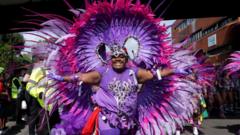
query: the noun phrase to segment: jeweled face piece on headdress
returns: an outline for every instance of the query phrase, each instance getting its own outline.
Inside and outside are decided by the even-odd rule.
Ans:
[[[125,48],[122,47],[117,45],[113,45],[111,48],[111,57],[119,57],[120,55],[124,55],[126,58],[128,56],[127,51],[126,53]]]

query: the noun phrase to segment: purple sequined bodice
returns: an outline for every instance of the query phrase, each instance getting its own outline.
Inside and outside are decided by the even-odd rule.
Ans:
[[[96,93],[93,97],[93,98],[98,105],[102,108],[102,113],[106,116],[109,121],[109,123],[120,128],[130,128],[135,125],[134,124],[134,119],[136,118],[137,96],[137,82],[136,77],[137,69],[135,68],[131,69],[127,68],[126,70],[121,73],[118,73],[114,71],[111,67],[102,67],[96,70],[97,71],[101,74],[101,81],[99,90]]]

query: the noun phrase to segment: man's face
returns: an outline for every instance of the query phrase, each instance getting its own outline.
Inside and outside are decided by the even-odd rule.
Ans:
[[[127,60],[126,56],[125,56],[122,54],[121,53],[118,57],[112,56],[111,61],[112,59],[112,65],[113,69],[117,70],[121,70],[125,68],[126,66]]]

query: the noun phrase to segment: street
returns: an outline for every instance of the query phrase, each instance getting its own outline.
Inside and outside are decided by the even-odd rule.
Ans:
[[[240,128],[240,119],[239,114],[237,117],[225,118],[226,119],[212,118],[206,119],[203,123],[202,127],[200,128],[199,135],[240,135],[240,134],[237,134],[237,132]],[[10,120],[7,124],[8,128],[5,134],[6,135],[28,135],[28,125],[16,126],[15,122],[11,121]],[[187,126],[182,134],[183,135],[192,135],[192,128]]]

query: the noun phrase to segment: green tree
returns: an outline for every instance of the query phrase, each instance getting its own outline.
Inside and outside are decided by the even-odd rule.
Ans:
[[[11,34],[7,34],[0,36],[0,67],[2,67],[7,70],[11,67],[13,70],[17,68],[20,68],[26,64],[28,64],[32,61],[26,56],[20,55],[21,50],[23,49],[24,43],[24,38],[18,33],[13,33]]]
[[[6,69],[10,61],[11,62],[13,59],[13,53],[12,48],[9,44],[3,43],[4,44],[0,44],[0,67],[4,67],[2,68]]]

